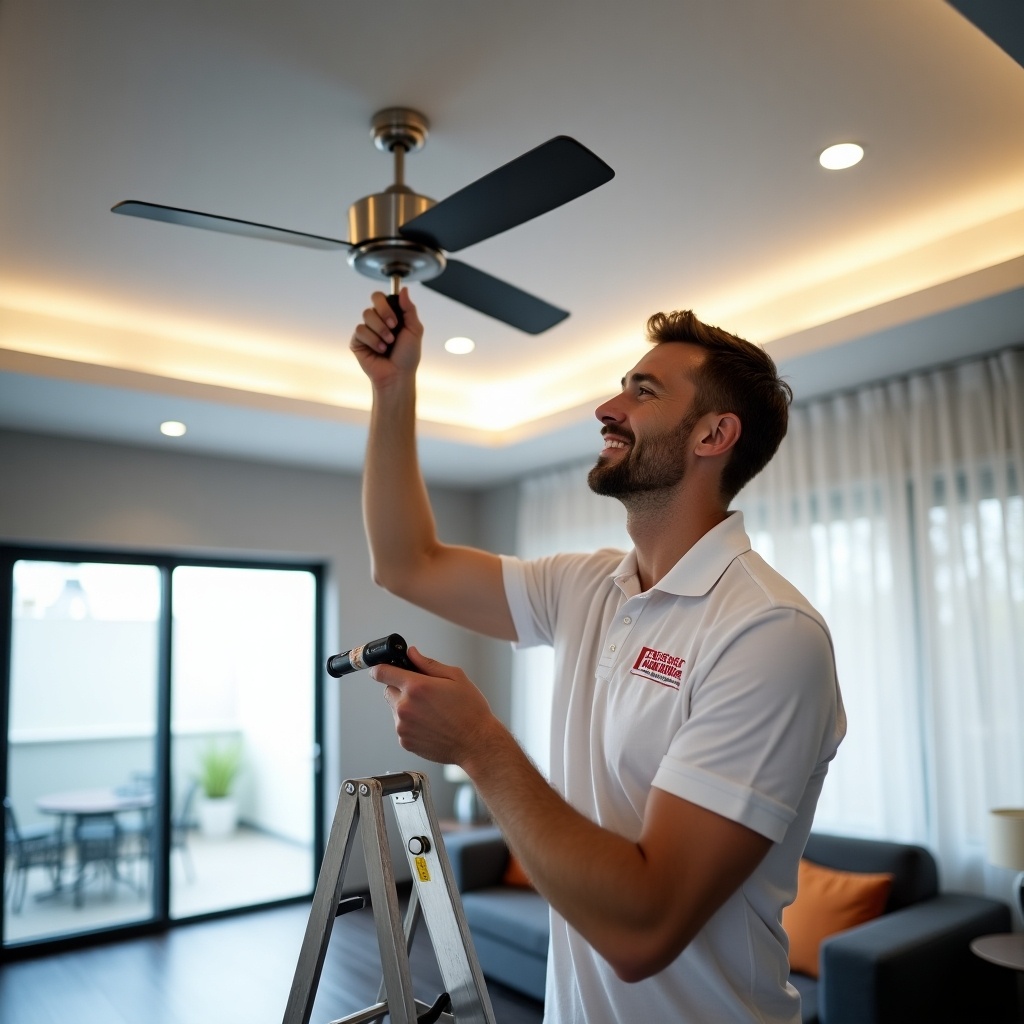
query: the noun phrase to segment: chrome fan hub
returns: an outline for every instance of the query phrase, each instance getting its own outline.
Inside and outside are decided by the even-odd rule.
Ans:
[[[445,269],[446,261],[443,253],[422,244],[400,238],[381,238],[368,241],[352,248],[348,256],[348,263],[361,274],[376,279],[389,280],[397,276],[404,282],[430,280],[440,275]]]
[[[349,239],[352,247],[348,257],[349,264],[362,274],[376,279],[400,276],[405,282],[429,280],[440,275],[447,265],[443,252],[426,244],[402,238],[399,233],[400,226],[433,206],[433,200],[415,193],[403,186],[391,186],[387,191],[358,199],[349,209]]]

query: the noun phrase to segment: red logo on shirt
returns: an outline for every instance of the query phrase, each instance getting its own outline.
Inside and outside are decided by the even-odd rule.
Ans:
[[[643,647],[631,670],[631,674],[638,675],[674,689],[678,690],[680,686],[684,659],[647,647]]]

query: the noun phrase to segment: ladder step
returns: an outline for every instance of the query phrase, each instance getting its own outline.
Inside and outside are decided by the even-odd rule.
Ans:
[[[335,916],[339,917],[347,913],[363,909],[367,904],[366,898],[360,896],[356,896],[341,900],[338,904]]]

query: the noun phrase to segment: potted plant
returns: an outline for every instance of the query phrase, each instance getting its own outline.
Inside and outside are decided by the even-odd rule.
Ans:
[[[237,826],[238,812],[237,803],[230,790],[239,772],[241,764],[241,745],[237,742],[224,746],[211,742],[200,756],[200,770],[198,776],[203,798],[198,802],[197,811],[201,833],[208,838],[223,838],[232,834]]]

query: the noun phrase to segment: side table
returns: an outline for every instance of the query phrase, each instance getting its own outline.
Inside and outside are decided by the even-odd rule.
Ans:
[[[1003,933],[981,936],[970,942],[970,949],[975,955],[996,965],[1020,972],[1024,971],[1024,933]],[[1024,972],[1017,979],[1017,1012],[1015,1020],[1024,1022]]]
[[[975,939],[970,943],[971,950],[978,956],[997,965],[1019,971],[1024,971],[1024,933],[1005,933],[982,936]]]

